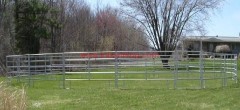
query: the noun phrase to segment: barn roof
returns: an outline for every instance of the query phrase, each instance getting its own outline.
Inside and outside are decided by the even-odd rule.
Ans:
[[[204,42],[239,42],[240,44],[240,37],[235,37],[221,36],[203,36],[205,37],[197,36],[186,36],[188,37],[184,37],[183,40],[188,41],[201,41],[202,40]]]

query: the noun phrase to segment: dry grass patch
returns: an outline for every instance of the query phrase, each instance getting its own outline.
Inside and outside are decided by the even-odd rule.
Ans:
[[[4,82],[0,82],[0,110],[25,110],[26,108],[26,93],[24,89],[25,88],[20,89],[14,88],[7,86]]]

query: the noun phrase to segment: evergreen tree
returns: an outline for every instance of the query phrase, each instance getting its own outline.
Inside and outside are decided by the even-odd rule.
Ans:
[[[15,19],[16,45],[18,52],[21,53],[25,54],[26,53],[32,54],[39,53],[40,47],[40,39],[43,38],[47,39],[49,35],[48,26],[52,24],[48,23],[52,20],[48,18],[47,15],[49,12],[50,8],[43,2],[39,0],[20,0],[22,1],[17,1],[15,5],[16,6],[15,11]]]

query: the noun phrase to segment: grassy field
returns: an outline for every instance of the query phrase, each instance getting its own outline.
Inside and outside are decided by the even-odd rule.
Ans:
[[[158,110],[161,109],[185,109],[193,110],[191,109],[201,110],[205,109],[218,110],[227,110],[240,109],[240,105],[239,98],[240,90],[239,85],[233,85],[229,87],[212,89],[195,90],[187,89],[180,90],[166,89],[143,88],[139,87],[127,89],[116,89],[113,87],[108,87],[108,84],[100,82],[93,82],[89,83],[88,81],[79,83],[78,87],[76,87],[69,89],[61,89],[57,86],[58,82],[48,81],[41,81],[41,83],[35,83],[34,87],[26,88],[28,100],[27,104],[29,110],[53,110],[51,109],[60,110],[68,110],[91,109],[100,109],[105,110],[120,109],[118,110],[127,109],[137,110],[154,109]],[[19,85],[15,85],[15,87],[20,87]]]
[[[119,87],[118,89],[114,87],[114,81],[67,81],[66,84],[67,89],[60,89],[62,85],[62,81],[60,79],[63,77],[59,75],[46,76],[50,80],[48,81],[38,80],[31,83],[31,87],[25,86],[27,93],[27,108],[30,110],[80,110],[91,109],[114,110],[158,110],[164,109],[177,110],[181,109],[186,110],[203,110],[207,109],[214,110],[236,110],[240,109],[240,103],[239,99],[240,89],[240,85],[232,83],[227,85],[229,87],[219,87],[207,89],[198,90],[194,89],[179,89],[177,90],[173,89],[172,82],[162,81],[129,81],[125,82],[123,81],[119,81]],[[25,79],[22,83],[17,82],[13,82],[12,85],[14,87],[21,88],[25,81],[29,81]],[[193,84],[200,83],[198,82],[188,81],[186,86]],[[207,83],[213,85],[220,83],[212,82]],[[73,75],[68,75],[69,78],[76,77]],[[4,78],[0,78],[0,80],[4,80]],[[44,75],[39,77],[45,77]],[[39,76],[35,77],[38,78]]]

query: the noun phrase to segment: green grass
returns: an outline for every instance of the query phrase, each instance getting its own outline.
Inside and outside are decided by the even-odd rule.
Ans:
[[[89,83],[88,81],[79,83],[78,85],[71,89],[60,89],[56,86],[58,82],[47,81],[35,83],[34,87],[26,88],[28,97],[28,109],[33,110],[44,110],[48,109],[63,110],[68,110],[91,109],[96,109],[109,110],[116,109],[120,110],[125,109],[129,110],[130,109],[134,110],[157,109],[155,110],[164,109],[182,109],[186,110],[187,109],[191,110],[194,109],[200,110],[207,109],[215,110],[223,109],[221,110],[236,109],[240,109],[239,104],[240,104],[239,99],[240,87],[239,89],[237,84],[230,87],[222,88],[211,89],[197,90],[175,90],[169,89],[139,88],[139,87],[128,89],[116,89],[113,87],[108,87],[108,85],[103,83],[91,82]]]
[[[0,77],[0,82],[5,80],[5,77]]]
[[[240,109],[240,103],[239,99],[240,89],[240,84],[228,83],[228,87],[221,87],[221,80],[213,81],[206,81],[206,85],[210,85],[215,88],[204,89],[200,90],[192,89],[181,89],[177,90],[171,89],[173,86],[173,82],[169,81],[119,81],[119,87],[117,90],[114,86],[114,81],[67,81],[66,84],[67,89],[61,89],[62,83],[61,78],[63,77],[60,75],[50,75],[48,76],[35,76],[35,78],[44,79],[42,78],[49,79],[49,81],[39,80],[32,81],[30,88],[26,85],[27,97],[28,110],[83,110],[87,109],[114,110],[162,110],[193,110],[191,109],[200,110],[236,110]],[[180,82],[178,86],[188,87],[189,86],[195,87],[196,85],[199,86],[199,81],[194,81],[184,81]],[[23,83],[29,80],[22,80],[21,83],[14,80],[13,79],[12,86],[17,87],[22,87]],[[65,77],[72,78],[84,78],[89,77],[86,75],[79,76],[73,75],[68,75]],[[97,75],[92,77],[103,78],[112,78],[115,76],[111,76],[102,77]],[[142,76],[141,74],[136,76],[144,79],[144,73]],[[126,70],[130,72],[130,68]],[[162,75],[166,77],[166,73]],[[0,78],[0,80],[4,80],[4,78]],[[148,77],[151,78],[154,74]],[[96,71],[102,71],[101,69]],[[131,76],[126,76],[131,78]]]
[[[104,110],[109,109],[109,110],[116,109],[122,110],[123,109],[137,109],[135,110],[142,109],[142,110],[149,109],[185,109],[197,109],[201,110],[206,109],[216,110],[223,109],[239,109],[240,102],[238,101],[239,93],[239,88],[212,89],[202,90],[173,90],[143,89],[131,89],[127,90],[123,89],[99,88],[84,88],[78,89],[62,90],[55,88],[27,88],[28,93],[29,105],[29,109],[37,110],[54,109],[58,110],[60,109],[64,110],[65,109],[69,110],[90,109],[100,109]]]

